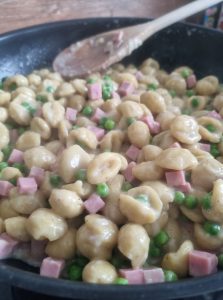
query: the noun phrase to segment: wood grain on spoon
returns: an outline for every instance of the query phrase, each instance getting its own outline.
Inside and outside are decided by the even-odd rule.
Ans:
[[[53,67],[55,71],[60,73],[62,76],[67,77],[83,76],[92,72],[104,70],[111,65],[129,55],[136,49],[141,46],[143,42],[155,33],[168,26],[218,3],[222,2],[222,0],[197,0],[193,2],[175,10],[153,21],[142,24],[106,32],[83,40],[72,45],[61,52],[55,59],[53,63]]]

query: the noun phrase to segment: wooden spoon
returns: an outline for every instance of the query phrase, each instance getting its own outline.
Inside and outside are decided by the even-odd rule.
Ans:
[[[179,8],[152,21],[137,25],[114,30],[96,35],[73,44],[58,54],[53,63],[53,69],[65,77],[83,76],[92,72],[103,70],[132,53],[136,49],[142,45],[144,41],[154,34],[162,29],[209,7],[222,2],[222,0],[196,0],[191,3]]]

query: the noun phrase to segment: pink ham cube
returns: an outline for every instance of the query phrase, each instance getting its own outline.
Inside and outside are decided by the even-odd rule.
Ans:
[[[48,258],[43,259],[40,269],[40,275],[43,276],[55,278],[59,278],[60,275],[65,265],[65,261],[64,260],[54,259],[50,257],[46,257]]]
[[[72,123],[74,123],[76,119],[77,112],[78,111],[72,108],[68,107],[67,107],[65,115],[66,119]]]
[[[193,88],[194,87],[195,87],[197,80],[195,75],[193,74],[189,76],[188,77],[186,80],[188,90],[189,89]]]
[[[98,140],[100,140],[104,137],[105,133],[105,130],[101,128],[94,126],[87,126],[88,129],[95,133],[96,136]]]
[[[24,153],[22,151],[15,149],[14,148],[10,155],[8,161],[10,163],[22,163],[23,161],[23,157]]]
[[[192,188],[190,183],[188,182],[185,183],[185,184],[177,186],[177,189],[183,192],[184,193],[191,193],[192,192]]]
[[[162,271],[162,268],[153,268],[149,269],[143,270],[145,283],[149,284],[152,283],[160,283],[165,281],[163,269]]]
[[[88,87],[88,96],[90,100],[95,100],[102,99],[102,87],[101,83],[97,82],[95,83],[89,84]]]
[[[116,92],[114,90],[112,93],[112,98],[116,99],[120,99],[120,95]]]
[[[18,243],[18,241],[12,238],[7,234],[6,233],[2,233],[0,236],[0,259],[4,259],[10,256],[12,253],[14,249]]]
[[[144,271],[141,269],[120,269],[119,272],[122,277],[127,279],[129,284],[143,284],[145,283],[144,276]]]
[[[29,177],[31,177],[35,179],[38,185],[40,185],[44,178],[45,170],[41,168],[37,167],[35,167],[35,166],[30,169]]]
[[[186,184],[185,176],[185,172],[181,170],[180,171],[176,171],[166,172],[165,175],[167,183],[168,186],[175,187],[181,186],[185,184]]]
[[[140,151],[140,149],[133,145],[131,145],[126,152],[126,156],[133,161],[136,161],[139,155]]]
[[[200,143],[199,142],[199,146],[201,150],[208,152],[210,152],[211,148],[210,144]]]
[[[147,115],[149,116],[144,116],[141,120],[146,123],[150,130],[151,134],[158,134],[160,131],[160,124],[156,121],[154,119],[152,115]]]
[[[99,122],[101,118],[106,117],[107,115],[104,111],[99,108],[96,108],[96,109],[92,117],[91,116],[91,120],[95,122]]]
[[[130,162],[125,170],[124,169],[123,176],[124,176],[126,181],[131,182],[136,178],[134,177],[132,171],[133,167],[137,164],[134,162]]]
[[[118,89],[118,93],[119,93],[121,97],[126,96],[133,93],[134,89],[134,88],[133,84],[130,83],[126,81],[125,81],[123,82],[122,82]]]
[[[189,253],[189,274],[194,277],[209,275],[217,272],[217,269],[218,259],[216,255],[208,252],[194,250]]]
[[[215,111],[211,111],[207,113],[207,116],[217,119],[221,121],[222,121],[222,118],[220,114]]]
[[[7,181],[0,180],[0,196],[8,196],[9,193],[11,189],[12,187],[13,189],[14,185]]]
[[[85,202],[84,200],[84,205],[85,209],[89,212],[88,213],[92,214],[96,213],[102,209],[105,205],[105,203],[101,198],[101,197],[94,193],[95,194],[92,194]]]
[[[135,76],[138,81],[142,80],[144,76],[142,72],[141,71],[137,71],[135,74]]]
[[[23,177],[19,177],[17,181],[17,185],[19,189],[19,193],[24,194],[34,194],[37,190],[37,183],[35,179],[31,177],[26,177],[28,178]]]

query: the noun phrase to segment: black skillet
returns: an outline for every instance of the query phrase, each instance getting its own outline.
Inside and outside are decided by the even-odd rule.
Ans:
[[[39,271],[33,269],[22,263],[8,260],[0,262],[0,280],[17,288],[53,296],[71,299],[111,300],[109,299],[123,300],[160,299],[173,299],[206,294],[216,291],[223,290],[223,273],[219,272],[211,276],[201,278],[181,280],[175,283],[169,283],[133,286],[93,285],[63,280],[57,280],[41,277],[35,273]],[[103,31],[119,27],[132,25],[146,21],[146,19],[130,18],[96,18],[98,19],[77,20],[53,23],[16,31],[0,36],[0,78],[18,73],[26,74],[35,69],[51,66],[53,60],[57,53],[75,41]],[[198,76],[214,74],[223,81],[223,33],[193,25],[179,23],[155,35],[124,62],[138,64],[150,56],[158,60],[164,69],[169,70],[181,65],[187,65],[195,69]],[[33,299],[33,296],[26,294],[23,299]],[[4,295],[0,295],[0,299],[4,299]]]

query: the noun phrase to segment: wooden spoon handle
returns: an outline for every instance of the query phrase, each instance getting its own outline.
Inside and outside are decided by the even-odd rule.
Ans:
[[[179,8],[160,17],[153,21],[149,22],[148,23],[148,29],[146,29],[146,24],[144,24],[145,26],[145,31],[143,34],[143,40],[147,39],[149,37],[154,33],[158,32],[158,31],[167,27],[190,16],[195,14],[207,8],[222,2],[222,0],[197,0],[184,6]]]

